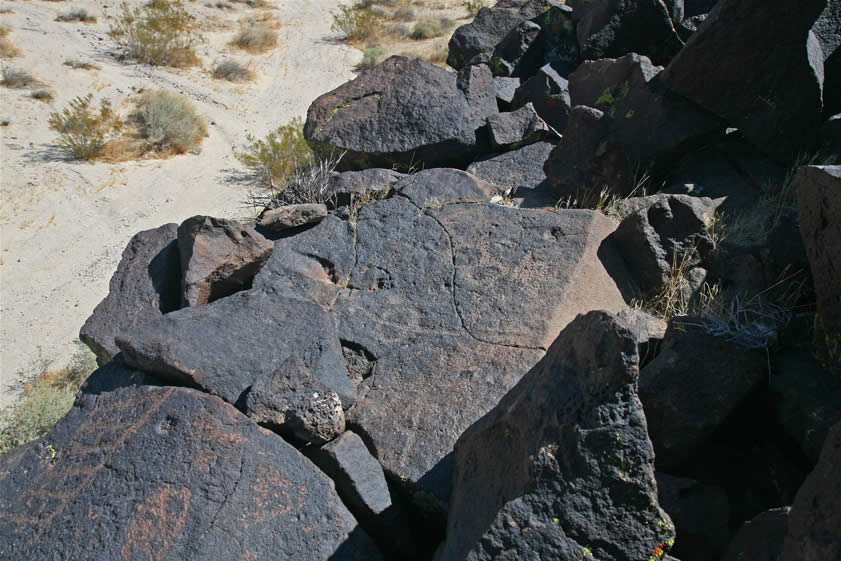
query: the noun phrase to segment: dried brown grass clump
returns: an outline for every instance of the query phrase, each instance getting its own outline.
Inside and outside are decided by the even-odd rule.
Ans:
[[[35,90],[30,93],[30,96],[34,99],[45,102],[53,101],[54,95],[51,90],[44,88]]]
[[[215,67],[212,74],[215,79],[227,80],[233,82],[241,82],[253,80],[256,74],[250,66],[242,64],[234,60],[229,59],[221,62]]]
[[[38,80],[26,71],[18,68],[4,67],[2,70],[2,79],[0,79],[0,85],[8,88],[17,89],[29,87],[38,84]]]
[[[74,69],[93,70],[100,70],[101,67],[93,63],[76,59],[67,59],[63,64],[70,67]]]
[[[11,32],[11,28],[7,25],[0,25],[0,58],[12,58],[20,54],[20,50],[15,47],[8,38],[9,33]]]
[[[233,46],[250,53],[255,54],[265,53],[277,47],[277,42],[278,36],[277,32],[267,26],[263,23],[249,23],[242,27],[230,43]]]

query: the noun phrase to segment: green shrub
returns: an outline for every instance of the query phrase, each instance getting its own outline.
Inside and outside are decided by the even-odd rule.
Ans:
[[[95,23],[97,20],[96,16],[89,14],[86,9],[76,9],[58,15],[55,21],[68,22],[72,22]]]
[[[357,69],[361,71],[367,70],[382,62],[385,56],[385,51],[380,47],[371,47],[364,50],[362,61],[357,65]]]
[[[409,38],[417,40],[429,39],[443,35],[445,31],[445,27],[448,21],[434,18],[426,17],[418,21],[413,28]]]
[[[94,158],[99,155],[107,140],[122,129],[123,122],[112,112],[109,100],[102,100],[98,113],[91,107],[92,93],[84,97],[78,97],[71,101],[69,107],[64,109],[61,113],[52,112],[49,116],[48,121],[49,127],[60,134],[58,143],[61,148],[71,154],[74,158],[86,160]]]
[[[236,154],[237,159],[250,170],[254,180],[263,188],[277,191],[283,188],[296,167],[312,159],[312,153],[303,136],[303,122],[301,118],[295,118],[289,123],[280,127],[267,135],[265,139],[258,140],[249,135],[247,139],[248,143],[241,152]]]
[[[343,35],[344,39],[353,42],[363,41],[375,38],[383,32],[383,25],[380,18],[368,8],[363,8],[359,5],[352,6],[339,6],[338,12],[333,13],[333,19],[332,30]]]
[[[278,36],[277,32],[261,24],[248,24],[240,30],[231,42],[233,46],[252,53],[263,53],[277,46],[277,40]]]
[[[199,38],[191,29],[192,18],[185,9],[181,0],[154,0],[140,7],[130,9],[127,4],[122,3],[122,13],[117,22],[111,29],[111,34],[124,50],[125,57],[150,65],[185,66],[193,64],[197,61],[193,48]]]
[[[145,91],[140,97],[137,108],[133,115],[135,122],[139,125],[142,136],[150,147],[159,150],[172,150],[179,154],[196,148],[206,134],[206,126],[204,120],[197,114],[193,105],[187,98],[166,90]]]
[[[34,370],[24,376],[21,390],[17,392],[19,400],[0,412],[0,455],[5,454],[15,447],[40,438],[50,430],[70,409],[78,390],[87,377],[95,368],[93,356],[87,349],[82,349],[73,356],[70,365],[62,369],[56,370],[49,370],[49,361],[40,360]]]
[[[246,81],[254,78],[254,71],[248,67],[234,60],[229,59],[221,62],[213,69],[213,77],[217,79],[222,79],[234,82]]]
[[[467,11],[469,15],[475,17],[482,8],[487,7],[487,5],[484,0],[463,0],[463,4]]]

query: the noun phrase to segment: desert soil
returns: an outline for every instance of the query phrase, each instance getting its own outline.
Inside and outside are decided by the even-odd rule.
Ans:
[[[0,130],[0,356],[0,388],[5,388],[42,357],[51,360],[53,369],[63,367],[73,356],[80,327],[108,290],[109,281],[127,242],[136,232],[201,214],[235,218],[254,216],[243,203],[246,188],[237,178],[244,170],[233,155],[250,134],[258,137],[304,113],[312,99],[354,77],[353,67],[362,58],[362,52],[339,42],[331,29],[331,12],[340,4],[334,0],[274,0],[271,12],[280,24],[278,48],[262,55],[251,56],[226,45],[238,30],[238,22],[256,11],[244,3],[187,3],[188,10],[197,17],[205,40],[197,50],[202,66],[176,70],[118,61],[118,48],[107,32],[120,10],[119,3],[100,0],[32,1],[0,1],[0,22],[13,28],[8,38],[22,53],[0,64],[26,70],[41,82],[39,86],[23,89],[0,88],[0,120],[9,120]],[[48,128],[48,113],[62,110],[74,97],[93,93],[95,103],[106,97],[124,115],[131,110],[131,100],[141,89],[165,88],[188,96],[208,123],[209,135],[203,142],[200,153],[116,163],[70,161],[56,145],[56,134]],[[212,79],[211,70],[219,60],[231,57],[250,64],[257,73],[256,81],[238,84]],[[99,18],[94,24],[56,22],[56,15],[82,7]],[[48,87],[55,97],[47,103],[31,98],[31,90]],[[73,69],[63,63],[70,59],[90,61],[100,70]],[[8,390],[0,389],[0,404],[9,399]]]

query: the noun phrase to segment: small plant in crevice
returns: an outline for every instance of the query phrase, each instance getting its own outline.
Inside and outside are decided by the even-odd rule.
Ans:
[[[121,5],[122,13],[110,30],[111,35],[123,49],[125,57],[146,64],[157,66],[190,66],[199,63],[194,51],[195,46],[201,39],[193,30],[193,18],[186,10],[181,0],[152,0],[144,5],[130,9],[126,3]]]
[[[87,96],[75,98],[61,113],[54,112],[49,115],[48,122],[51,129],[59,133],[58,145],[76,159],[89,160],[98,156],[108,140],[116,136],[123,129],[123,123],[114,113],[108,100],[102,99],[98,111],[92,106],[93,94]]]
[[[650,297],[634,299],[631,303],[631,307],[641,310],[667,321],[674,317],[687,315],[693,312],[693,287],[690,281],[689,274],[696,261],[697,251],[693,249],[678,256],[678,251],[673,254],[670,279],[663,287]],[[719,289],[716,284],[712,289],[714,293],[718,293]]]

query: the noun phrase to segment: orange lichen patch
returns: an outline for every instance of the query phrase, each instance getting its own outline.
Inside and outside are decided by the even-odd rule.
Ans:
[[[124,559],[139,559],[138,553],[144,554],[143,559],[162,561],[173,547],[188,517],[192,494],[189,489],[165,485],[138,507],[136,516],[128,532],[128,538],[121,552]]]

